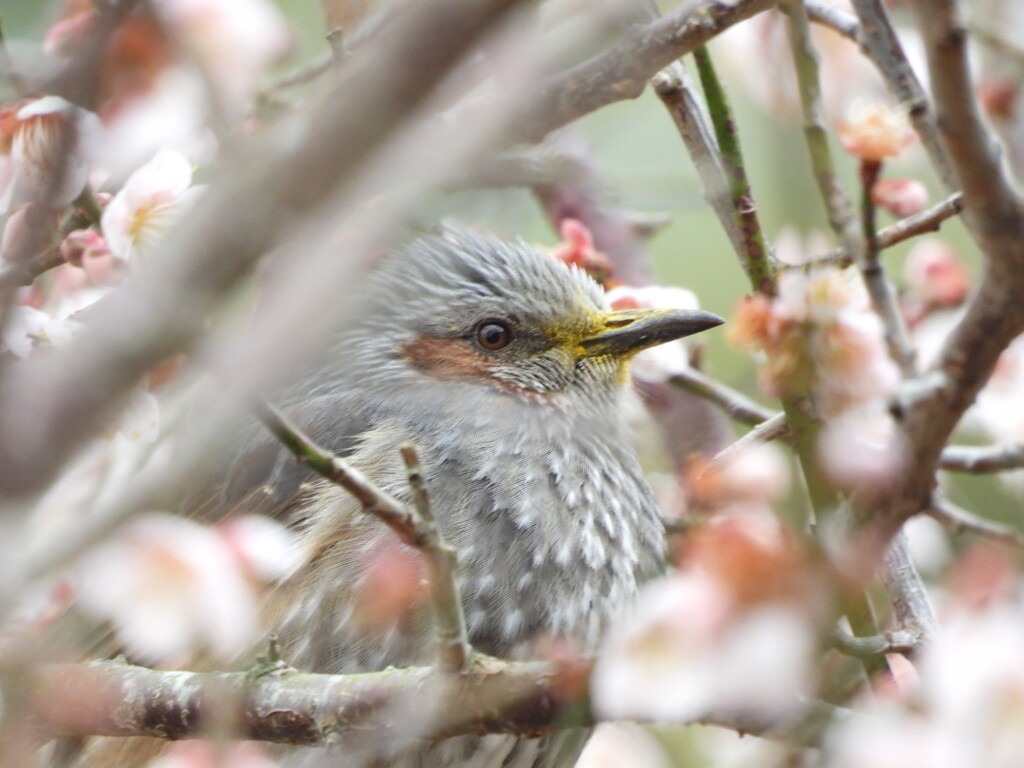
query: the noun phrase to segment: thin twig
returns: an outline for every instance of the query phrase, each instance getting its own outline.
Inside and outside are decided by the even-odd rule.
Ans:
[[[405,443],[400,451],[406,470],[414,505],[419,515],[423,544],[422,549],[428,572],[431,599],[438,645],[440,668],[448,672],[461,672],[466,669],[472,654],[456,579],[457,553],[444,543],[432,512],[423,471],[415,445]]]
[[[793,58],[799,89],[804,121],[804,133],[814,177],[827,212],[829,224],[847,252],[853,256],[855,263],[862,264],[865,260],[865,249],[850,199],[840,185],[829,144],[821,95],[819,76],[819,55],[810,36],[807,15],[803,5],[799,0],[780,0],[780,9],[786,12]]]
[[[780,412],[775,414],[754,428],[714,456],[710,466],[718,464],[743,451],[765,442],[769,442],[786,437],[789,431],[786,415]]]
[[[691,368],[672,377],[670,383],[708,400],[721,408],[733,419],[749,425],[756,426],[768,421],[778,414],[758,404],[743,394],[726,386],[697,370]]]
[[[732,211],[738,228],[743,249],[741,253],[742,262],[754,289],[767,295],[775,295],[775,269],[758,219],[756,206],[746,172],[746,167],[739,139],[737,124],[726,93],[719,80],[707,47],[702,45],[694,51],[694,56],[721,156],[722,165],[728,186]]]
[[[898,630],[868,637],[859,637],[837,629],[832,634],[830,639],[833,648],[849,656],[861,659],[882,656],[889,654],[910,655],[921,649],[921,638],[912,631],[904,630]]]
[[[994,473],[1024,469],[1024,443],[1015,443],[1007,445],[984,447],[962,446],[949,446],[944,449],[939,460],[939,468],[943,470],[973,474]]]
[[[915,354],[904,319],[879,259],[880,251],[876,222],[877,209],[872,196],[872,190],[881,173],[882,162],[862,159],[860,165],[861,197],[861,217],[864,240],[864,260],[859,266],[874,308],[882,321],[886,341],[890,355],[906,378],[915,375]]]
[[[877,232],[878,249],[884,250],[918,235],[939,230],[943,222],[963,212],[962,193],[957,192],[939,203],[917,214],[911,215]],[[845,269],[853,264],[853,258],[844,248],[838,248],[822,255],[797,264],[782,264],[780,268],[786,270],[796,269],[805,270],[821,266],[833,266]]]
[[[736,253],[742,260],[743,248],[742,239],[729,197],[728,186],[719,151],[709,117],[694,92],[694,88],[686,67],[680,62],[674,62],[656,75],[651,81],[655,92],[668,110],[691,157],[702,183],[705,199],[716,215]]]
[[[395,532],[405,544],[421,552],[429,574],[432,607],[435,613],[441,668],[449,672],[465,671],[471,656],[455,573],[456,554],[443,542],[430,509],[421,466],[415,448],[410,445],[402,446],[401,453],[407,472],[415,507],[411,507],[381,490],[361,472],[343,459],[317,445],[273,406],[255,397],[252,407],[257,417],[302,464],[346,490],[363,505],[363,511],[378,518]]]
[[[971,533],[1011,545],[1020,548],[1024,548],[1024,534],[1013,528],[981,517],[941,497],[934,496],[930,505],[923,512],[944,525],[957,534]]]

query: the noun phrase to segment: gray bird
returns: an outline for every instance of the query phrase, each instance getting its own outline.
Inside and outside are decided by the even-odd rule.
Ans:
[[[624,411],[629,358],[639,350],[719,325],[721,317],[688,310],[609,310],[602,289],[585,273],[531,247],[462,231],[417,240],[379,264],[325,365],[288,396],[285,406],[318,443],[340,453],[391,495],[407,501],[410,492],[398,448],[409,441],[418,447],[434,512],[445,541],[458,552],[458,577],[470,640],[476,649],[502,658],[527,659],[538,636],[564,636],[591,650],[612,613],[663,568],[663,531],[653,495],[631,446]],[[328,673],[351,673],[435,662],[427,609],[368,623],[358,615],[373,561],[398,539],[337,486],[312,478],[270,439],[238,461],[226,485],[222,505],[269,513],[299,526],[308,558],[305,568],[278,595],[277,623],[284,659],[299,669]],[[400,739],[332,750],[291,749],[284,761],[288,765],[527,766],[573,765],[586,733],[561,732],[535,740],[499,735],[458,737],[430,745]],[[431,713],[403,713],[412,740]]]

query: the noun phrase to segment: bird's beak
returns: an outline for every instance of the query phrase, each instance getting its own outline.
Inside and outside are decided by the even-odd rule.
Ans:
[[[711,313],[698,310],[678,309],[631,309],[612,312],[604,317],[604,328],[597,333],[581,340],[580,345],[586,357],[597,357],[607,355],[622,356],[638,352],[644,349],[710,329],[725,322],[723,318]]]

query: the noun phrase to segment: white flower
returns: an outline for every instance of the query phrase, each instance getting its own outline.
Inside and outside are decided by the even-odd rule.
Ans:
[[[182,153],[172,150],[163,150],[132,174],[104,211],[101,222],[103,232],[111,252],[116,257],[126,260],[144,253],[156,245],[202,191],[203,187],[192,187],[192,167]]]
[[[109,440],[119,436],[127,441],[144,445],[154,442],[159,435],[160,419],[160,410],[159,403],[155,396],[143,387],[139,386],[131,394],[127,404],[121,412],[108,435]]]
[[[905,453],[905,444],[892,416],[885,409],[879,400],[844,410],[826,423],[819,438],[818,455],[823,469],[838,486],[849,491],[882,486],[894,480],[903,468]]]
[[[669,577],[647,585],[639,595],[634,611],[614,623],[596,665],[591,686],[595,710],[602,718],[666,720],[685,723],[713,711],[777,715],[799,705],[799,697],[811,689],[813,678],[811,666],[815,634],[809,620],[799,610],[780,603],[762,603],[746,608],[736,605],[728,592],[712,578],[697,572]]]
[[[11,314],[3,331],[1,349],[9,351],[17,357],[26,357],[36,345],[58,345],[68,342],[82,327],[80,323],[67,319],[57,319],[42,311],[26,305],[17,305],[11,310]]]
[[[80,607],[88,613],[112,621],[130,654],[149,661],[169,661],[200,648],[225,658],[243,650],[252,641],[258,628],[255,596],[227,541],[215,531],[179,517],[152,513],[125,526],[115,537],[94,549],[81,560],[76,570]]]

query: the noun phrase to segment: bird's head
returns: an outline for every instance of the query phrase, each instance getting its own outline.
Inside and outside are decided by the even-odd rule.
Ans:
[[[468,232],[448,231],[444,235],[421,238],[390,257],[374,275],[359,322],[357,350],[364,368],[385,378],[414,376],[422,380],[467,382],[500,393],[534,399],[575,392],[594,394],[625,381],[628,359],[643,349],[708,329],[724,322],[718,315],[695,310],[671,309],[609,310],[602,289],[585,273],[523,243],[510,243]]]

